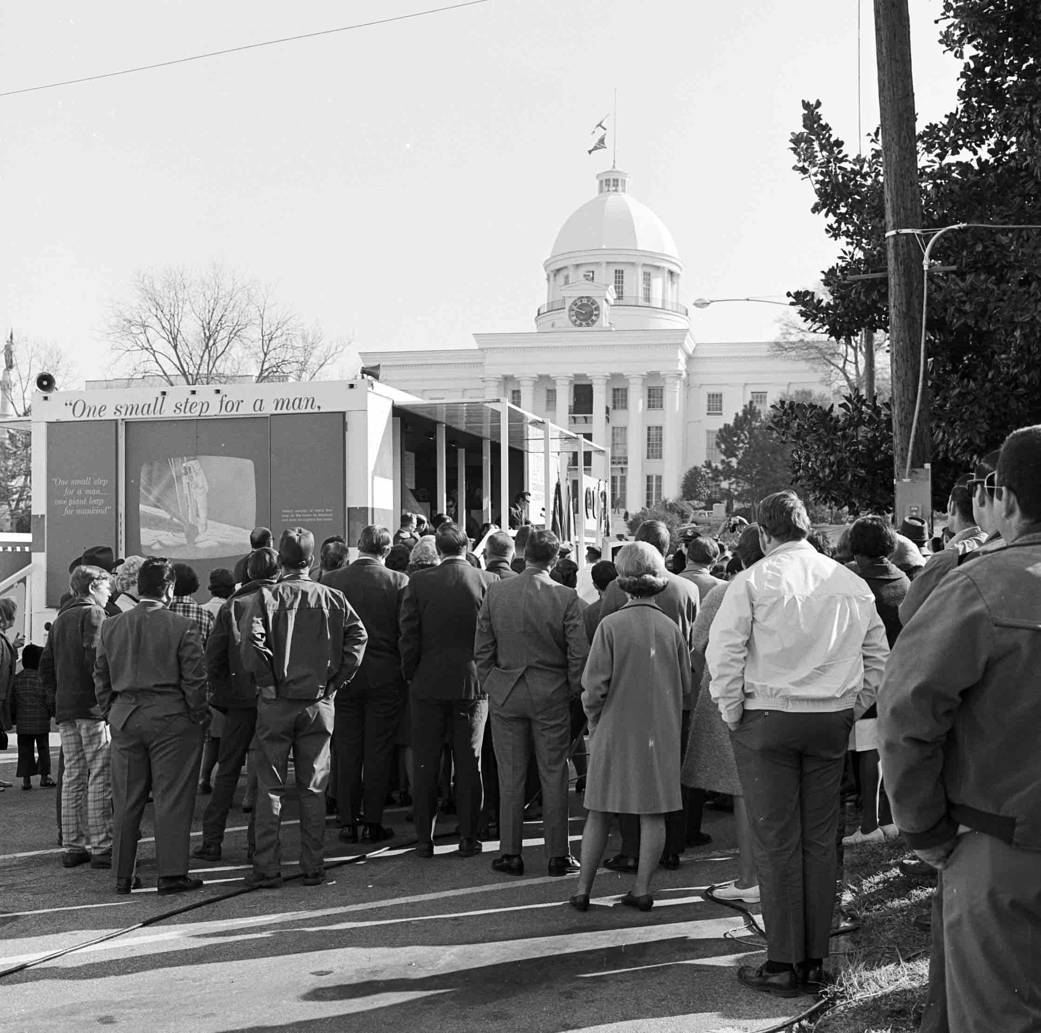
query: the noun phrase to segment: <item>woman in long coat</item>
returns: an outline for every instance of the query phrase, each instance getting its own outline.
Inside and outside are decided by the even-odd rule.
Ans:
[[[576,893],[569,899],[573,907],[586,911],[592,886],[606,844],[612,812],[640,815],[640,855],[634,886],[621,903],[647,911],[654,905],[649,883],[658,866],[665,840],[665,813],[681,809],[680,776],[682,699],[690,690],[690,658],[686,643],[673,621],[656,605],[653,597],[667,586],[663,557],[647,543],[639,542],[624,546],[616,558],[619,585],[630,598],[626,605],[599,623],[583,676],[582,702],[589,722],[589,761],[585,797],[588,812],[583,834],[582,865]]]

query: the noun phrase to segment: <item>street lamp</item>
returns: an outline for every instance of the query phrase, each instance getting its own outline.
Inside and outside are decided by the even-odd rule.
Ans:
[[[781,301],[764,298],[748,297],[741,297],[737,298],[698,298],[693,300],[691,304],[696,308],[701,309],[705,309],[713,304],[723,302],[748,302],[778,305],[785,307],[791,307],[791,303],[786,301]]]

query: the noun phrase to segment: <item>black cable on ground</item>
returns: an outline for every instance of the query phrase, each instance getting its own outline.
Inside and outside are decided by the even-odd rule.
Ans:
[[[187,904],[152,915],[130,926],[118,929],[97,937],[71,945],[41,957],[20,963],[0,971],[0,979],[7,977],[76,952],[192,911],[231,899],[264,888],[242,884],[213,896],[193,900]],[[365,860],[391,849],[389,844],[369,852],[330,860],[325,865],[326,871]],[[393,848],[409,848],[416,845],[417,839],[397,844]],[[290,882],[303,877],[303,871],[282,878],[284,882]]]

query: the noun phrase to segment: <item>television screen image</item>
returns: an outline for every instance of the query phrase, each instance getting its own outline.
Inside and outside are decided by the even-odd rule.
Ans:
[[[143,553],[184,560],[223,557],[240,553],[257,521],[257,498],[256,475],[253,461],[247,458],[207,455],[194,455],[152,460],[142,463],[139,484],[140,542]]]

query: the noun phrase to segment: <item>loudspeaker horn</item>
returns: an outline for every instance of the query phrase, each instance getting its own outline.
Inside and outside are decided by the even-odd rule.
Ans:
[[[43,393],[48,394],[56,390],[57,385],[54,376],[48,372],[40,372],[36,378],[36,385],[38,390]]]
[[[366,376],[376,381],[380,381],[381,369],[381,364],[376,364],[371,366],[362,366],[360,371],[361,375]]]

